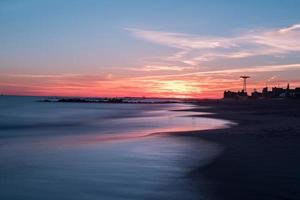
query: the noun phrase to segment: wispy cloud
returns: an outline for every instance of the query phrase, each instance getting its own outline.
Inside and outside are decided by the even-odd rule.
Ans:
[[[130,31],[132,34],[140,38],[145,39],[152,42],[177,48],[184,49],[201,49],[212,48],[210,49],[219,48],[227,48],[234,47],[235,45],[231,38],[213,37],[205,37],[180,33],[166,32],[156,31],[144,30],[132,28],[127,28],[126,30]]]
[[[139,71],[145,72],[162,71],[182,71],[190,69],[194,69],[191,67],[180,66],[170,65],[145,65],[147,66],[139,67],[131,68],[128,70]]]
[[[282,33],[290,32],[297,29],[300,29],[300,24],[297,24],[293,25],[289,27],[280,29],[279,32]]]
[[[138,77],[134,79],[147,79],[166,78],[190,76],[207,76],[211,75],[215,76],[220,75],[230,75],[234,74],[253,73],[276,72],[280,72],[290,70],[300,70],[300,63],[297,64],[293,64],[275,65],[271,65],[253,66],[245,68],[236,68],[220,70],[215,70],[203,71],[187,73],[176,74],[166,75],[148,76]]]
[[[300,52],[300,24],[296,24],[289,27],[279,29],[259,30],[254,30],[236,36],[228,37],[223,37],[201,36],[188,34],[169,32],[146,30],[131,28],[126,28],[136,37],[151,42],[179,49],[174,55],[167,56],[165,60],[179,61],[186,64],[193,65],[221,58],[224,59],[239,59],[262,55],[283,55],[295,52]]]
[[[134,29],[128,29],[134,36],[143,40],[166,46],[175,49],[175,53],[169,55],[165,55],[161,58],[144,59],[142,65],[128,68],[122,71],[110,71],[110,73],[92,74],[0,74],[0,90],[12,94],[16,91],[23,91],[32,94],[58,95],[103,96],[150,96],[177,97],[214,97],[222,95],[222,90],[229,89],[239,90],[242,82],[238,79],[241,74],[246,74],[252,77],[249,83],[249,88],[260,88],[266,84],[279,83],[286,84],[286,77],[291,78],[291,83],[300,83],[300,81],[294,73],[295,70],[300,70],[300,60],[295,59],[293,64],[272,64],[268,65],[264,64],[256,64],[244,66],[241,63],[234,66],[223,64],[220,68],[216,67],[213,62],[209,63],[211,61],[228,59],[229,60],[234,59],[239,61],[246,58],[264,55],[279,56],[283,56],[295,53],[300,51],[300,24],[296,24],[291,26],[278,29],[272,29],[256,30],[230,37],[216,37],[157,31]],[[289,75],[284,76],[285,73]]]

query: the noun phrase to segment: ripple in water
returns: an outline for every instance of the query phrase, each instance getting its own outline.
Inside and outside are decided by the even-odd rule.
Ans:
[[[151,133],[160,132],[223,128],[231,123],[225,121],[205,118],[181,117],[192,113],[182,112],[172,112],[167,110],[188,107],[184,105],[165,105],[97,104],[71,104],[41,103],[35,102],[33,98],[16,98],[11,101],[1,100],[0,105],[5,112],[1,113],[0,118],[6,119],[0,123],[0,157],[2,161],[0,167],[0,199],[106,199],[200,199],[204,197],[199,188],[194,188],[191,180],[187,175],[195,167],[207,164],[221,150],[214,144],[185,137],[177,137],[162,135],[151,135]],[[64,122],[68,126],[63,126]]]

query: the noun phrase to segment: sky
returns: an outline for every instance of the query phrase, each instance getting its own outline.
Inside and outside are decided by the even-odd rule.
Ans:
[[[249,75],[248,88],[249,93],[255,88],[259,90],[263,87],[284,87],[289,83],[292,88],[300,86],[300,1],[294,0],[152,0],[0,0],[0,93],[13,95],[120,97],[126,96],[145,97],[213,98],[220,98],[225,90],[241,90],[242,84],[241,75]]]

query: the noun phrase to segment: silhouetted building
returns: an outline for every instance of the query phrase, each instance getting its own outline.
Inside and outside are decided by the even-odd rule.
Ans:
[[[258,92],[255,88],[254,90],[251,94],[251,98],[257,99],[262,97],[263,93]]]
[[[272,98],[276,98],[285,97],[285,89],[281,88],[273,87],[272,90]]]
[[[248,97],[247,93],[243,90],[242,91],[234,92],[227,90],[229,91],[224,91],[224,98],[227,99],[229,98],[232,99],[247,98]]]
[[[286,88],[275,87],[274,86],[270,92],[268,89],[268,87],[263,88],[262,91],[263,92],[258,92],[255,88],[254,90],[251,94],[251,96],[248,96],[246,92],[244,90],[236,92],[228,91],[224,91],[224,98],[238,99],[243,98],[241,99],[250,98],[254,99],[263,98],[300,98],[300,87],[294,89],[290,89],[290,85],[288,83]]]
[[[239,97],[247,97],[248,95],[246,94],[248,93],[243,90],[240,91],[237,92],[239,93],[237,93]]]
[[[237,92],[228,91],[224,91],[224,98],[229,98],[234,99],[238,98],[237,93]]]

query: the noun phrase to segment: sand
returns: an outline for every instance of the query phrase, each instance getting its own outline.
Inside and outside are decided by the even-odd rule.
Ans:
[[[205,116],[208,117],[227,119],[239,124],[228,129],[202,131],[195,131],[188,134],[180,134],[178,135],[204,139],[218,144],[225,150],[210,164],[204,167],[198,167],[191,171],[188,176],[201,191],[206,193],[206,199],[228,199],[232,200],[263,199],[300,199],[300,100],[263,100],[231,101],[213,100],[200,102],[194,110],[201,112],[212,112],[216,114]],[[208,106],[208,108],[203,108],[203,106]]]

